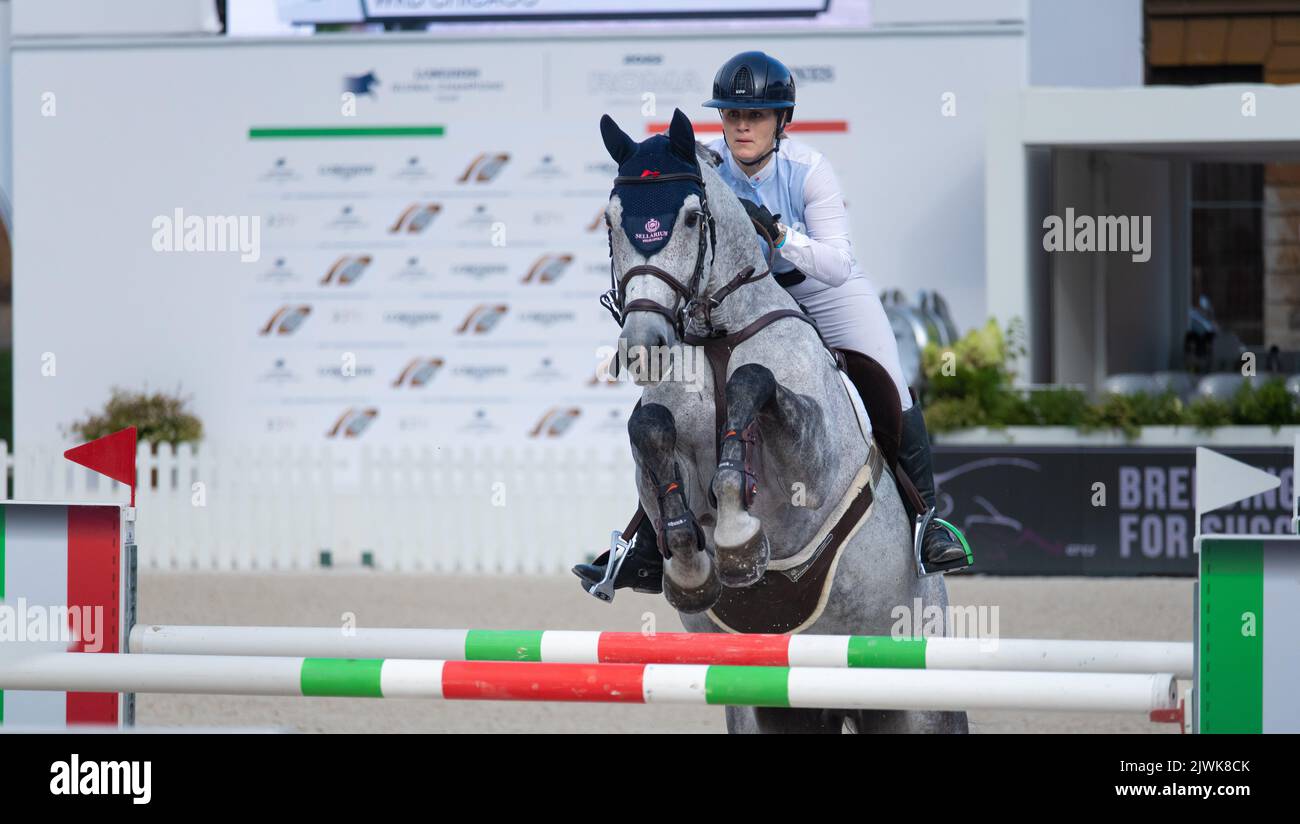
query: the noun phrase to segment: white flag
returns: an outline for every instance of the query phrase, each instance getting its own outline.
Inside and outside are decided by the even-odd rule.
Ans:
[[[1264,471],[1206,448],[1196,447],[1196,509],[1199,515],[1273,489],[1280,485],[1280,478]]]

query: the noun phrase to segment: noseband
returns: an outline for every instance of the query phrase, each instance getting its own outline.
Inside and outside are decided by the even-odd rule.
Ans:
[[[744,268],[722,287],[709,295],[702,295],[705,253],[709,253],[711,267],[716,255],[716,234],[715,221],[709,208],[704,181],[700,175],[688,172],[648,176],[616,176],[615,186],[623,184],[647,185],[676,180],[688,180],[699,184],[701,209],[687,216],[687,227],[694,227],[702,217],[705,225],[700,226],[696,262],[688,284],[684,286],[670,273],[654,265],[642,264],[631,267],[620,278],[615,275],[612,248],[612,227],[607,223],[610,245],[610,265],[611,287],[601,296],[600,301],[622,327],[629,313],[640,311],[654,312],[665,317],[673,327],[680,341],[684,336],[688,318],[699,317],[709,337],[725,335],[727,330],[716,329],[712,322],[712,313],[726,297],[742,286],[756,281],[770,274],[775,252],[772,239],[768,238],[770,250],[766,270],[756,275],[753,266]],[[631,279],[643,275],[653,276],[667,284],[677,296],[671,309],[650,299],[639,298],[625,304],[626,286]]]

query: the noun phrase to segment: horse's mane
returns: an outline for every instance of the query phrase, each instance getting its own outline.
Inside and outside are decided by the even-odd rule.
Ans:
[[[696,141],[696,157],[703,160],[711,166],[715,168],[719,167],[723,161],[722,156],[717,152],[713,150],[703,143]]]

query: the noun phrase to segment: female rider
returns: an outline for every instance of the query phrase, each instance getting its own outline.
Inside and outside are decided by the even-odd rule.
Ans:
[[[717,171],[742,201],[754,222],[775,240],[776,254],[773,276],[814,319],[829,346],[859,351],[872,357],[890,373],[904,413],[899,461],[929,508],[936,505],[928,437],[920,406],[914,405],[901,368],[896,341],[878,295],[854,257],[844,201],[830,164],[818,150],[784,135],[784,127],[792,121],[795,101],[795,79],[784,64],[760,51],[748,51],[729,59],[714,76],[713,97],[702,105],[720,110],[724,136],[708,145],[724,159]],[[615,578],[614,588],[629,586],[640,592],[661,592],[662,559],[656,547],[654,529],[646,518]],[[932,521],[923,539],[922,552],[927,571],[956,569],[970,563],[964,547],[943,527]],[[574,566],[588,591],[605,576],[608,552],[593,563]]]

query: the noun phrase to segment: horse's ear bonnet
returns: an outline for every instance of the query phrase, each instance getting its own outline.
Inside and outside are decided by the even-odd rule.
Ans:
[[[601,122],[601,130],[607,150],[618,165],[618,176],[652,180],[662,175],[688,173],[699,177],[700,169],[695,153],[695,139],[689,119],[678,110],[675,114],[668,134],[655,135],[638,144],[629,137],[606,115]],[[659,251],[667,244],[682,205],[689,194],[696,194],[703,203],[704,193],[702,186],[694,180],[678,179],[648,185],[633,183],[616,183],[610,195],[619,195],[622,209],[621,223],[623,230],[636,249],[648,257]]]

